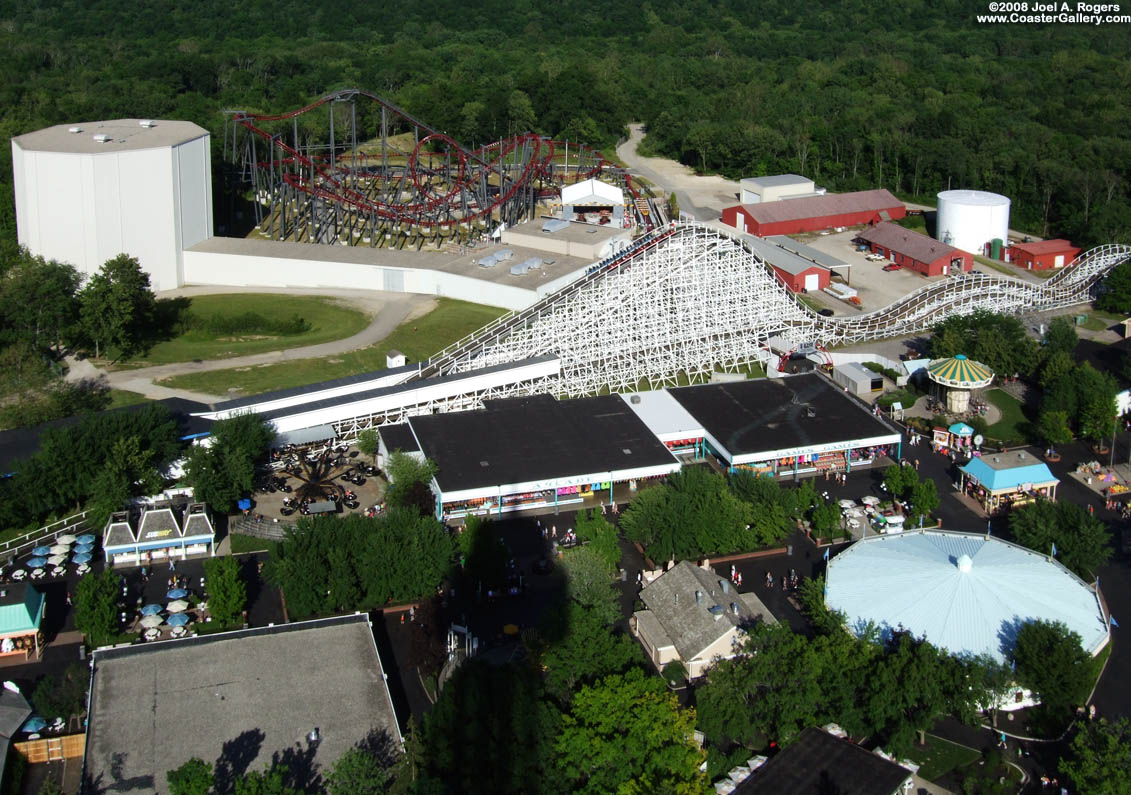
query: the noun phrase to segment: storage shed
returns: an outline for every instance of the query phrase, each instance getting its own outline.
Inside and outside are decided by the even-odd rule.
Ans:
[[[1008,252],[1010,261],[1020,267],[1030,270],[1040,270],[1054,268],[1059,268],[1071,265],[1081,250],[1063,238],[1043,241],[1016,243],[1009,247]]]
[[[832,372],[832,380],[854,395],[865,395],[883,390],[883,376],[872,371],[855,362],[849,362],[835,367]]]
[[[829,270],[786,250],[775,244],[760,238],[750,237],[744,240],[761,259],[769,265],[780,280],[794,293],[822,290],[830,285],[831,275]]]

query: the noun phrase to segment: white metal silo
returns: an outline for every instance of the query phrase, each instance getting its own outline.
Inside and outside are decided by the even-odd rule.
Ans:
[[[1001,239],[1003,246],[1008,238],[1010,199],[995,193],[973,190],[949,190],[938,193],[938,208],[936,224],[936,237],[941,241],[962,250],[977,254],[986,254],[986,246],[996,239]]]

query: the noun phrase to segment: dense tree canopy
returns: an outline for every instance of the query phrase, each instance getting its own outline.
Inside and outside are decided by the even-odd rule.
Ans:
[[[228,629],[242,624],[242,615],[247,605],[247,593],[246,584],[241,576],[239,562],[229,554],[205,560],[203,564],[207,586],[209,610],[214,620]]]
[[[88,644],[94,648],[112,642],[117,630],[119,585],[118,576],[113,570],[108,568],[104,572],[83,577],[77,585],[74,599],[75,625],[84,635]]]
[[[211,445],[194,446],[188,456],[186,470],[187,481],[194,487],[197,498],[223,513],[233,511],[239,499],[251,493],[254,484],[256,465],[265,460],[275,436],[275,431],[270,422],[258,414],[248,412],[217,421],[212,425],[210,433]]]
[[[1097,570],[1111,558],[1111,535],[1105,524],[1076,504],[1064,501],[1054,502],[1040,500],[1015,510],[1010,515],[1010,531],[1015,542],[1046,555],[1054,555],[1060,562],[1088,582],[1094,581]]]
[[[1015,374],[1029,376],[1039,364],[1039,344],[1026,333],[1026,327],[1018,317],[993,313],[986,310],[978,310],[968,315],[954,315],[933,326],[930,342],[931,358],[944,358],[961,354],[987,365],[998,377],[1011,377]]]
[[[1034,620],[1025,623],[1018,630],[1013,651],[1018,682],[1030,690],[1040,699],[1042,706],[1050,715],[1068,717],[1074,707],[1083,704],[1095,679],[1096,671],[1091,658],[1083,648],[1080,636],[1059,621]]]
[[[1088,795],[1118,795],[1131,791],[1131,723],[1124,717],[1111,722],[1102,718],[1097,721],[1079,721],[1076,726],[1076,732],[1072,738],[1067,757],[1061,760],[1060,769],[1063,775],[1067,776],[1078,792]]]
[[[109,260],[91,277],[78,296],[81,334],[94,345],[96,356],[113,348],[120,357],[128,357],[140,351],[150,339],[157,309],[156,297],[150,288],[150,277],[142,268],[137,258],[122,254]]]

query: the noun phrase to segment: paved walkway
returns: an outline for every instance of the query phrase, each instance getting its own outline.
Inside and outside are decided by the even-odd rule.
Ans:
[[[137,392],[151,399],[178,397],[209,404],[226,400],[228,396],[219,396],[162,386],[155,381],[184,374],[263,365],[299,359],[328,357],[367,347],[385,338],[402,323],[423,315],[435,308],[436,300],[431,296],[352,290],[300,290],[288,288],[270,288],[270,292],[323,295],[348,299],[372,315],[371,323],[363,330],[349,337],[320,344],[231,358],[174,363],[137,369],[105,372],[88,361],[68,357],[68,380],[80,380],[86,378],[104,378],[112,388]],[[267,288],[224,289],[196,287],[180,289],[161,293],[161,297],[237,292],[262,292]]]

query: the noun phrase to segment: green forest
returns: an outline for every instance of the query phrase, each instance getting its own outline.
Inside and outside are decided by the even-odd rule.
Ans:
[[[1066,236],[1086,246],[1131,236],[1131,102],[1131,25],[978,25],[981,4],[951,0],[895,3],[821,0],[801,5],[777,0],[653,0],[647,3],[599,4],[567,0],[543,5],[521,0],[485,0],[471,4],[429,0],[394,6],[343,2],[172,0],[153,5],[67,0],[7,1],[0,26],[0,112],[6,137],[57,123],[124,117],[183,118],[212,130],[217,165],[223,140],[223,109],[279,112],[297,108],[332,90],[354,86],[371,89],[470,146],[525,129],[610,148],[633,120],[647,123],[646,150],[733,177],[792,171],[804,174],[835,191],[884,186],[905,198],[926,198],[949,186],[992,190],[1012,197],[1014,226],[1039,234]],[[6,146],[0,177],[0,239],[10,248],[15,239],[10,165]]]

